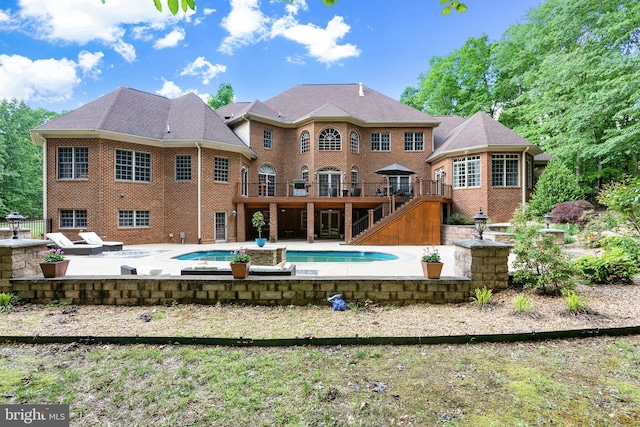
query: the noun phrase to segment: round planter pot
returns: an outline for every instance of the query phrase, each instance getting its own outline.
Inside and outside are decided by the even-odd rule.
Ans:
[[[256,244],[258,247],[262,247],[266,245],[267,239],[265,238],[256,238],[255,240]]]

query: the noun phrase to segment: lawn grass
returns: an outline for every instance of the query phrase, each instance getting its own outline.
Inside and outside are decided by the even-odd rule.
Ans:
[[[620,338],[608,337],[528,343],[419,346],[246,348],[171,346],[5,345],[0,346],[0,403],[69,403],[71,407],[71,425],[182,426],[521,426],[548,425],[577,426],[632,426],[640,423],[640,337],[631,336]]]

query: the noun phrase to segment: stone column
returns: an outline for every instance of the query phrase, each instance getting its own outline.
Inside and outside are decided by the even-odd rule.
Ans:
[[[314,214],[315,203],[307,203],[306,207],[307,215],[307,227],[306,231],[307,235],[307,241],[313,243],[314,239],[315,219]]]
[[[344,241],[347,242],[351,241],[352,237],[353,211],[351,202],[347,202],[345,205],[344,229]]]
[[[454,268],[454,275],[463,276],[470,278],[472,282],[470,288],[473,289],[486,287],[496,292],[508,288],[508,258],[512,245],[492,241],[484,240],[468,239],[470,240],[459,240],[452,242],[455,247],[454,257],[455,261]]]
[[[22,277],[35,276],[41,274],[39,264],[42,259],[47,248],[47,243],[45,240],[31,239],[7,239],[5,240],[0,240],[0,269],[1,273],[0,282],[0,292],[11,292],[11,288],[9,284],[9,279]]]
[[[273,243],[277,241],[278,235],[278,207],[277,203],[269,203],[269,242]]]

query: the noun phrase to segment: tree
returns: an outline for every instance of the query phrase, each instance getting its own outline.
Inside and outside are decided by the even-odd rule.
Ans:
[[[598,196],[598,201],[619,214],[632,231],[640,238],[640,177],[626,176],[622,181],[606,185]]]
[[[216,109],[228,104],[232,103],[234,98],[234,91],[230,83],[221,83],[215,96],[209,96],[207,103],[212,109]]]
[[[560,161],[555,160],[549,163],[542,173],[537,183],[533,194],[527,206],[527,213],[535,217],[541,217],[550,212],[557,203],[582,199],[583,193],[578,183],[575,175]]]
[[[42,109],[32,110],[22,101],[12,99],[11,101],[3,100],[0,104],[0,209],[7,212],[16,208],[23,216],[40,218],[42,214],[42,159],[41,148],[33,144],[28,131],[58,116],[56,113]]]
[[[432,115],[458,115],[464,117],[469,117],[480,110],[494,116],[497,103],[494,93],[494,86],[495,78],[491,60],[492,43],[488,42],[488,36],[484,35],[478,38],[469,38],[462,48],[455,50],[445,57],[432,57],[428,73],[419,75],[419,88],[406,88],[401,97],[401,102],[405,103]]]

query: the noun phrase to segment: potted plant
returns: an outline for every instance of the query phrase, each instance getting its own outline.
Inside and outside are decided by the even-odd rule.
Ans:
[[[50,278],[61,277],[65,276],[67,269],[69,261],[65,259],[63,251],[59,249],[51,249],[46,251],[43,259],[40,264],[41,269],[45,278]]]
[[[231,266],[232,274],[235,279],[243,279],[248,276],[251,262],[251,256],[247,254],[245,247],[235,250],[231,252],[232,258],[230,265]]]
[[[430,279],[439,279],[442,271],[443,265],[441,261],[441,256],[437,248],[433,247],[427,247],[423,249],[423,254],[421,258],[421,263],[423,271],[424,276]]]
[[[261,238],[261,233],[262,229],[266,223],[265,222],[264,214],[260,211],[256,211],[253,215],[252,220],[252,225],[258,229],[259,238],[255,240],[258,247],[263,247],[266,243],[266,238]]]

